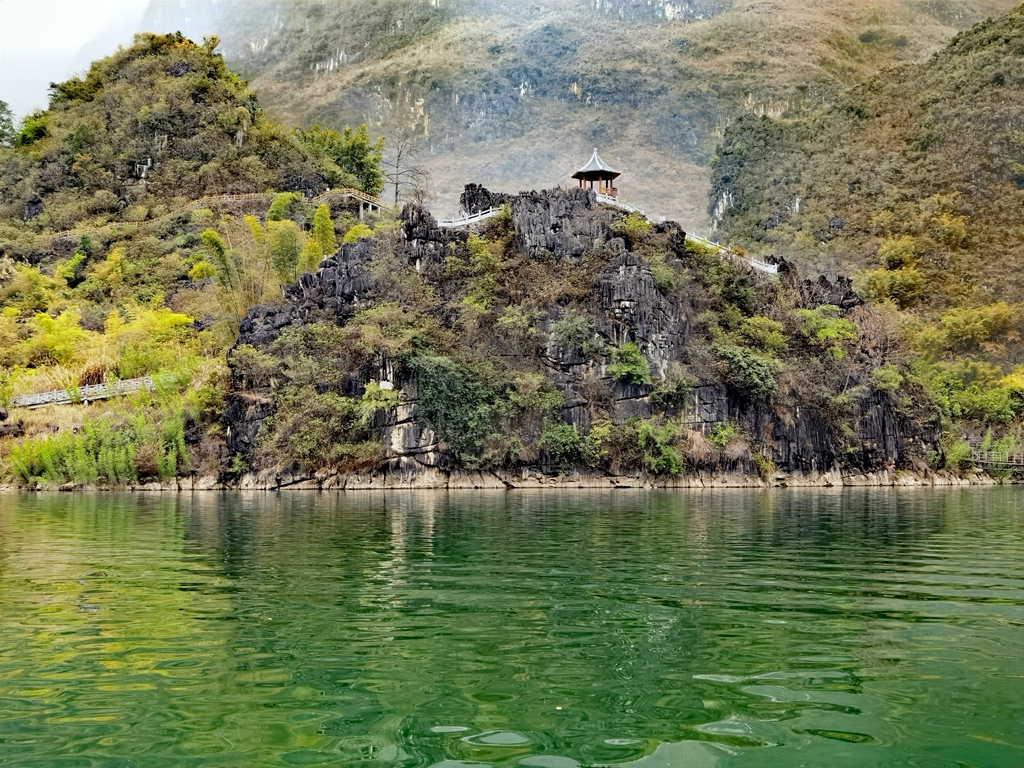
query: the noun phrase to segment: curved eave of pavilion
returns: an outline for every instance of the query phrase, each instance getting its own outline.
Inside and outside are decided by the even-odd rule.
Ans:
[[[622,174],[618,171],[613,169],[602,161],[598,154],[596,147],[589,161],[571,176],[575,179],[603,179],[614,178]]]

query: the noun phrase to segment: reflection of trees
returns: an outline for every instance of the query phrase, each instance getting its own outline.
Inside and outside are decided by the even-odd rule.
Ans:
[[[935,548],[956,545],[961,556],[978,555],[1001,535],[991,496],[923,492],[776,490],[764,492],[467,493],[288,494],[28,498],[0,515],[0,623],[19,615],[19,627],[1,623],[3,646],[25,645],[27,662],[39,670],[59,659],[80,676],[72,703],[41,695],[38,717],[76,707],[119,706],[118,726],[164,728],[152,742],[196,750],[226,743],[249,763],[295,749],[328,750],[351,762],[396,746],[426,759],[487,757],[459,740],[430,735],[435,724],[545,734],[547,750],[594,763],[628,759],[603,743],[604,738],[637,738],[648,752],[657,742],[705,738],[717,723],[854,718],[866,699],[863,670],[905,663],[898,654],[915,643],[913,626],[929,587],[898,581],[919,571]],[[98,695],[97,681],[143,685],[126,710],[124,689]],[[137,737],[114,733],[108,756]],[[98,614],[80,613],[77,606],[95,604]],[[56,738],[78,726],[60,725]]]

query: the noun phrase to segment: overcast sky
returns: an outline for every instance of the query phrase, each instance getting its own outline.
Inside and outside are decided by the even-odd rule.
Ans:
[[[0,100],[8,102],[15,113],[21,116],[36,108],[45,107],[48,84],[65,80],[71,75],[85,70],[91,60],[113,52],[119,44],[128,44],[140,23],[147,5],[147,0],[0,0]]]

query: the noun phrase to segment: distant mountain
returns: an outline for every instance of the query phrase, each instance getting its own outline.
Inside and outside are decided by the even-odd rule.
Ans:
[[[653,217],[668,216],[692,230],[707,231],[708,166],[726,127],[744,114],[793,117],[832,103],[843,90],[890,66],[923,60],[961,29],[1014,5],[1008,0],[914,0],[811,2],[800,0],[534,0],[530,3],[493,0],[395,0],[391,2],[251,0],[153,0],[144,23],[154,30],[179,29],[196,39],[210,33],[219,34],[228,63],[247,77],[274,118],[297,124],[369,124],[374,133],[407,133],[420,137],[438,212],[452,212],[465,181],[513,191],[561,184],[596,144],[608,162],[623,170],[621,193]]]
[[[960,34],[927,61],[886,72],[849,91],[822,113],[801,119],[777,121],[749,116],[729,126],[714,172],[712,205],[721,232],[734,244],[762,252],[776,251],[819,266],[864,270],[860,287],[863,294],[932,313],[960,305],[982,306],[999,301],[1014,303],[1024,300],[1024,72],[1024,11],[1024,7]]]

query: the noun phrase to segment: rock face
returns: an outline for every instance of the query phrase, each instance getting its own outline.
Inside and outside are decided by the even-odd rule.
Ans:
[[[596,241],[609,239],[609,216],[599,214],[595,195],[592,190],[576,189],[565,191],[523,193],[514,198],[511,206],[518,250],[534,258],[546,252],[556,258],[579,257],[595,246]]]
[[[608,359],[559,346],[550,332],[564,310],[551,305],[539,327],[547,340],[540,355],[547,376],[565,395],[562,418],[585,435],[591,427],[594,398],[602,398],[613,424],[664,412],[708,448],[689,455],[688,472],[702,476],[766,476],[766,471],[793,483],[802,478],[892,472],[899,468],[928,469],[923,457],[940,450],[938,424],[901,415],[888,394],[862,386],[843,427],[820,404],[769,400],[752,402],[739,396],[729,380],[710,378],[696,382],[685,396],[658,399],[654,385],[615,382],[607,370]],[[577,260],[599,252],[603,260],[586,306],[599,345],[638,344],[657,383],[701,351],[691,345],[696,312],[685,301],[685,291],[662,292],[648,266],[611,227],[622,214],[598,205],[593,193],[584,190],[531,192],[512,197],[495,195],[472,184],[463,196],[468,212],[492,206],[499,200],[510,203],[516,249],[531,259]],[[375,282],[369,267],[376,245],[369,239],[347,244],[286,292],[283,305],[254,307],[241,323],[238,343],[266,349],[285,328],[313,322],[345,323],[353,314],[374,305]],[[448,487],[465,473],[431,428],[416,417],[420,394],[415,377],[397,375],[383,357],[375,369],[364,371],[357,389],[374,380],[387,381],[401,393],[400,403],[379,423],[387,457],[366,487]],[[418,271],[441,296],[445,289],[444,258],[451,244],[465,242],[467,232],[439,228],[430,213],[411,204],[403,210],[401,237],[394,248],[398,262]],[[224,417],[230,450],[246,457],[253,452],[262,422],[273,413],[273,393],[268,389],[251,389],[237,373]],[[795,288],[807,308],[829,303],[847,309],[860,303],[847,278],[801,280],[795,268],[783,261],[778,277],[750,271],[748,280],[779,280]],[[728,449],[716,449],[705,442],[722,425],[734,425],[758,448],[740,443]],[[657,225],[673,252],[668,256],[677,265],[688,258],[683,230],[672,223]],[[533,464],[521,467],[522,477],[558,474],[544,451]],[[511,487],[520,481],[492,476],[480,486]],[[356,487],[343,479],[337,487]]]

